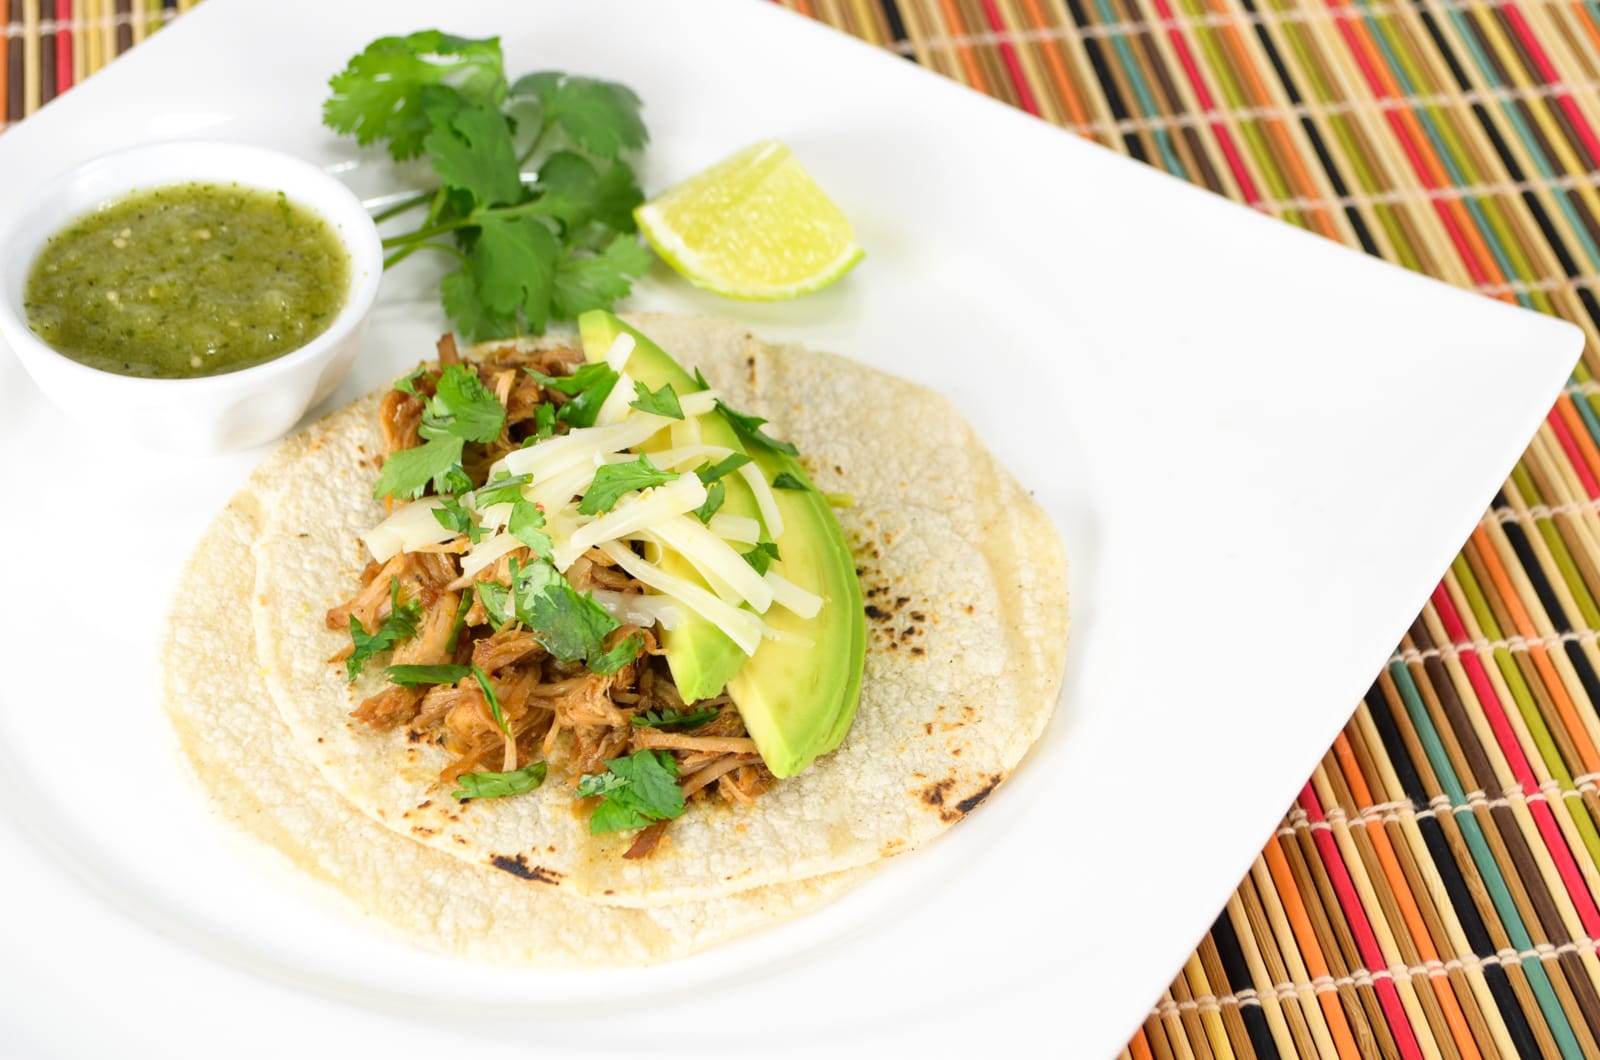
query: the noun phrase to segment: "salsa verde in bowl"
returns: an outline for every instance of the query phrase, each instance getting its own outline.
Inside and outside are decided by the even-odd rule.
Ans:
[[[250,447],[279,437],[338,385],[351,366],[382,272],[382,247],[375,227],[357,197],[339,181],[306,162],[262,147],[213,141],[176,141],[129,149],[85,163],[54,181],[26,216],[0,237],[0,340],[14,350],[40,388],[72,417],[155,448],[205,453]]]

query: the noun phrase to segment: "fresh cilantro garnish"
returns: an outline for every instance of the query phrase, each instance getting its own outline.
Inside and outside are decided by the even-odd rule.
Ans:
[[[720,481],[713,481],[707,488],[706,501],[692,512],[704,524],[708,524],[713,515],[718,511],[725,501],[726,489],[724,484]]]
[[[772,484],[774,488],[805,491],[811,488],[805,481],[787,471],[783,471],[773,478]]]
[[[583,514],[592,515],[610,511],[624,493],[656,486],[677,479],[679,474],[658,469],[646,456],[641,455],[635,461],[602,465],[596,472],[592,483],[579,504],[578,511]]]
[[[706,709],[682,712],[671,709],[646,711],[645,713],[633,715],[630,719],[632,726],[661,729],[689,729],[701,726],[717,717],[720,712],[716,709]]]
[[[774,542],[766,541],[757,544],[747,552],[742,553],[743,558],[760,574],[765,574],[773,561],[781,558],[777,546]]]
[[[539,560],[524,566],[513,566],[512,577],[515,617],[533,632],[550,654],[563,661],[589,659],[602,654],[605,639],[619,624],[590,594],[577,592],[548,561]]]
[[[761,428],[769,422],[761,417],[738,412],[719,399],[715,403],[715,408],[732,427],[737,435],[747,444],[793,456],[798,456],[798,450],[792,443],[772,438]]]
[[[505,421],[505,409],[493,392],[484,384],[475,371],[458,362],[446,367],[438,380],[434,397],[429,399],[423,421],[425,426],[442,433],[479,443],[491,442],[499,436]]]
[[[431,483],[439,493],[460,493],[472,486],[461,465],[465,442],[490,442],[500,435],[505,419],[505,409],[472,369],[458,363],[447,366],[438,379],[435,395],[426,403],[418,433],[426,440],[422,445],[389,454],[374,489],[374,496],[412,499],[421,495]]]
[[[677,762],[668,751],[639,750],[627,757],[608,760],[606,773],[582,777],[577,790],[578,797],[599,797],[603,799],[590,817],[590,833],[596,835],[641,828],[654,821],[675,819],[683,813],[685,805],[683,793],[677,782]]]
[[[507,83],[498,38],[464,39],[433,30],[374,41],[330,81],[331,95],[322,108],[326,124],[365,143],[383,142],[397,159],[425,156],[440,184],[379,214],[379,220],[426,206],[426,216],[414,230],[384,239],[388,267],[425,248],[451,255],[459,265],[441,281],[442,304],[457,330],[470,341],[543,330],[549,320],[613,304],[649,266],[650,252],[638,241],[632,211],[643,199],[635,175],[623,155],[647,142],[638,98],[621,84],[545,71]]]
[[[465,626],[466,617],[473,605],[475,593],[473,586],[468,586],[461,595],[448,637],[445,648],[446,654],[451,656],[455,652],[460,632]]]
[[[432,513],[438,523],[444,528],[458,534],[466,534],[471,544],[477,544],[487,533],[478,523],[474,516],[473,512],[464,507],[456,497],[447,496],[442,499],[442,503],[432,509]]]
[[[544,386],[572,397],[559,408],[556,417],[574,427],[587,427],[593,425],[600,409],[610,394],[619,378],[618,374],[603,361],[582,365],[569,376],[550,376],[530,368],[524,369]]]
[[[367,660],[378,653],[392,649],[398,643],[415,635],[422,609],[420,599],[402,603],[399,598],[400,585],[398,578],[390,578],[390,612],[380,624],[376,632],[368,633],[353,613],[349,618],[353,650],[347,661],[347,678],[352,682],[358,677]]]
[[[546,524],[544,513],[533,503],[519,498],[513,506],[506,532],[530,548],[536,557],[543,559],[550,558],[554,544],[543,528]]]
[[[705,502],[693,511],[703,524],[708,523],[710,519],[723,504],[726,496],[726,486],[719,480],[734,470],[750,462],[751,458],[747,454],[734,452],[715,464],[704,464],[696,470],[696,474],[707,487],[707,497]]]
[[[584,253],[570,248],[563,252],[556,266],[552,294],[554,315],[559,318],[573,318],[590,310],[607,308],[630,292],[632,280],[646,271],[650,263],[650,252],[632,235],[618,234],[596,253]]]
[[[392,384],[392,388],[413,396],[421,396],[415,386],[416,382],[426,374],[426,366],[420,365],[407,375],[397,380]]]
[[[665,384],[658,390],[652,393],[646,384],[641,381],[634,381],[636,400],[630,403],[630,407],[649,413],[680,420],[685,418],[676,392],[670,383]]]
[[[386,459],[373,491],[375,498],[392,497],[403,499],[413,499],[422,494],[431,482],[439,492],[450,492],[449,486],[455,484],[453,473],[460,469],[464,446],[463,439],[445,435],[430,439],[422,445],[392,453]]]
[[[641,100],[622,84],[550,71],[524,75],[511,86],[511,96],[537,98],[545,125],[556,123],[572,142],[599,159],[614,159],[623,151],[641,148],[649,137],[639,116]]]
[[[749,463],[751,459],[747,454],[735,452],[730,454],[714,465],[710,464],[703,465],[695,472],[704,484],[709,485],[745,464]]]
[[[405,686],[432,685],[449,685],[454,684],[470,672],[470,667],[459,665],[396,665],[386,668],[386,675],[393,684]]]
[[[543,402],[535,409],[535,432],[524,442],[525,446],[534,442],[544,440],[553,436],[556,419],[556,408],[552,403]]]
[[[470,668],[470,672],[477,682],[497,726],[502,732],[509,732],[504,714],[497,695],[488,677],[481,667],[474,663]]]
[[[512,475],[503,472],[472,493],[472,505],[480,511],[495,505],[505,503],[514,503],[522,499],[521,489],[532,481],[532,474]]]
[[[636,634],[632,634],[622,640],[612,648],[589,656],[587,666],[594,673],[604,675],[614,674],[624,666],[636,659],[643,646],[643,638]]]
[[[514,609],[509,588],[497,582],[484,581],[476,583],[477,598],[482,604],[492,626],[498,631],[515,618]]]
[[[509,797],[528,793],[540,787],[546,778],[548,769],[547,762],[537,761],[512,772],[471,772],[460,775],[457,779],[458,789],[452,792],[452,797],[460,801],[471,799]]]
[[[428,29],[402,37],[384,37],[373,41],[330,80],[331,95],[323,105],[323,121],[337,131],[354,134],[362,145],[384,140],[396,160],[417,156],[432,125],[426,112],[431,87],[456,94],[468,102],[499,103],[506,91],[498,38],[467,39]]]

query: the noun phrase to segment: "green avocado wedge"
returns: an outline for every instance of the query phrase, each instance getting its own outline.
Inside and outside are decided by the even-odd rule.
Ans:
[[[804,770],[819,756],[839,747],[853,720],[860,696],[866,644],[864,602],[853,560],[836,517],[823,495],[811,486],[798,460],[774,450],[756,448],[750,456],[769,482],[785,472],[808,485],[805,490],[775,489],[774,494],[784,526],[779,542],[780,558],[770,569],[822,598],[822,609],[808,620],[776,604],[762,617],[777,637],[766,641],[727,685],[729,692],[767,766],[777,778],[791,777]]]
[[[762,617],[776,638],[764,640],[754,656],[747,657],[716,626],[694,615],[663,635],[663,646],[680,695],[689,703],[719,694],[725,686],[769,770],[780,779],[795,775],[841,743],[854,718],[861,690],[866,644],[864,602],[851,553],[834,512],[795,458],[753,441],[746,445],[719,412],[699,417],[703,442],[746,453],[769,483],[785,472],[808,488],[772,490],[784,527],[777,541],[780,557],[770,569],[823,599],[821,610],[808,620],[775,603]],[[636,344],[625,369],[654,390],[670,382],[682,395],[700,387],[661,347],[607,311],[592,311],[578,318],[586,358],[602,361],[619,334],[629,333]],[[726,476],[727,494],[723,511],[759,518],[759,508],[749,486],[736,474]],[[700,581],[688,561],[669,552],[660,561],[673,573]],[[665,438],[640,448],[649,452],[671,445]]]
[[[675,629],[663,631],[662,642],[677,690],[687,704],[721,695],[733,674],[743,667],[748,656],[716,626],[692,613]],[[636,343],[624,370],[654,391],[669,383],[680,396],[700,388],[675,360],[651,340],[609,312],[597,310],[582,314],[578,321],[585,358],[591,362],[602,361],[620,333],[631,335]],[[725,498],[721,511],[760,520],[759,508],[749,487],[737,473],[724,476]],[[716,413],[698,417],[703,443],[743,453],[745,449],[731,426]],[[705,585],[688,560],[671,552],[661,557],[662,567],[669,573]],[[643,453],[672,447],[670,437],[665,434],[639,447]]]

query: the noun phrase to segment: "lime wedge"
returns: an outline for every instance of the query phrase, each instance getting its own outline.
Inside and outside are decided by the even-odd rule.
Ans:
[[[747,148],[679,184],[635,210],[636,221],[653,247],[675,270],[696,285],[728,297],[749,300],[784,300],[824,288],[846,274],[863,256],[847,218],[822,191],[783,143],[769,139]]]

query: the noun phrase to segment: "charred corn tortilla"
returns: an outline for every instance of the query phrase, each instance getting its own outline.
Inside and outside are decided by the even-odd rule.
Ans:
[[[371,918],[428,947],[501,963],[564,967],[644,964],[684,955],[819,906],[840,893],[866,873],[844,873],[742,892],[729,897],[641,909],[610,908],[565,896],[494,868],[466,863],[384,829],[349,805],[301,758],[296,741],[271,703],[255,654],[247,597],[256,581],[251,549],[263,514],[248,488],[222,512],[201,540],[180,583],[166,641],[166,708],[195,774],[220,813],[277,850],[297,867],[330,884]]]
[[[922,388],[841,358],[760,342],[737,325],[700,319],[645,315],[630,320],[688,368],[699,368],[736,407],[769,417],[799,447],[819,489],[855,498],[838,515],[856,555],[869,609],[869,644],[860,708],[842,748],[742,808],[698,804],[673,824],[651,857],[625,862],[626,836],[591,836],[573,801],[572,778],[555,769],[542,788],[520,797],[457,803],[436,780],[445,753],[396,733],[374,733],[349,718],[351,709],[380,685],[376,675],[347,685],[342,669],[327,662],[349,639],[321,622],[326,609],[355,591],[366,558],[358,535],[384,516],[371,496],[382,447],[375,421],[376,396],[362,400],[287,441],[254,487],[265,521],[255,545],[256,581],[251,600],[258,651],[272,696],[303,757],[351,804],[399,834],[475,864],[500,866],[543,888],[604,903],[645,908],[713,898],[848,870],[915,846],[961,819],[1009,774],[1042,730],[1059,691],[1066,640],[1065,559],[1050,519],[993,459],[950,402]]]

